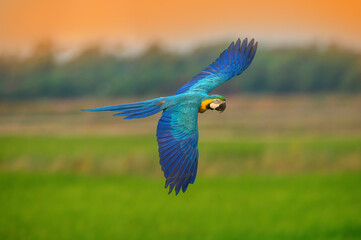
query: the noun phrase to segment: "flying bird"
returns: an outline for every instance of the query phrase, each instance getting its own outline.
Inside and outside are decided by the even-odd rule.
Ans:
[[[158,123],[156,134],[159,148],[159,152],[160,164],[166,179],[165,184],[165,188],[169,188],[169,195],[174,189],[176,196],[181,189],[185,192],[189,184],[193,184],[196,178],[199,154],[198,149],[198,113],[203,113],[208,110],[214,110],[222,112],[226,109],[226,99],[220,95],[208,95],[212,90],[224,83],[233,77],[240,74],[249,67],[255,55],[258,44],[253,38],[248,44],[247,38],[242,41],[239,38],[236,43],[232,42],[228,48],[224,50],[216,60],[187,83],[178,90],[175,95],[157,98],[141,102],[93,108],[94,109],[82,109],[85,111],[110,111],[117,112],[112,116],[120,116],[126,119],[144,118],[162,111],[162,115]]]

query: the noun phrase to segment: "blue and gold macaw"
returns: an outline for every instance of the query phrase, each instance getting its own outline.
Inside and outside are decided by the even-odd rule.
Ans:
[[[236,43],[232,42],[228,49],[224,50],[216,60],[177,91],[175,95],[166,97],[162,97],[146,101],[133,103],[87,109],[85,111],[110,111],[119,112],[112,116],[121,116],[125,119],[144,118],[162,111],[162,115],[158,123],[157,130],[157,139],[159,150],[160,164],[166,179],[165,188],[169,188],[169,194],[174,189],[177,196],[181,188],[184,193],[189,184],[193,184],[196,177],[198,162],[198,113],[203,113],[207,110],[214,110],[222,112],[226,109],[226,99],[220,95],[208,95],[209,92],[233,77],[242,73],[251,63],[255,55],[258,43],[252,39],[248,44],[246,38],[242,42],[238,39]]]

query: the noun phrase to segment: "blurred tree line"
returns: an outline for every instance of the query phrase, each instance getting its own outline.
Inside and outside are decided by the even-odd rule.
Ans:
[[[67,61],[60,63],[56,61],[56,53],[54,45],[50,42],[44,42],[37,46],[31,56],[24,58],[7,55],[0,55],[0,98],[5,99],[23,99],[44,97],[51,98],[80,97],[101,97],[159,95],[166,95],[173,94],[180,87],[219,56],[220,52],[227,47],[227,43],[223,45],[201,47],[188,54],[178,54],[163,50],[155,43],[140,55],[131,57],[121,57],[102,51],[100,45],[92,45],[82,50],[79,54]],[[321,50],[313,46],[301,48],[258,49],[254,62],[246,72],[236,79],[225,84],[217,91],[221,93],[234,93],[238,92],[257,93],[303,93],[326,92],[361,92],[361,55],[333,46]]]

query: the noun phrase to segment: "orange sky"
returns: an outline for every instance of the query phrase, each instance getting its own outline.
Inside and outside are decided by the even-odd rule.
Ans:
[[[273,0],[269,1],[263,0],[236,1],[228,0],[209,1],[171,0],[136,0],[132,1],[108,0],[0,0],[0,50],[14,50],[28,47],[42,39],[52,39],[61,44],[67,46],[79,45],[91,41],[103,41],[108,43],[121,42],[127,46],[134,46],[156,40],[163,42],[167,46],[178,48],[189,46],[195,43],[208,42],[215,40],[249,36],[257,38],[261,43],[272,44],[307,43],[313,42],[326,43],[335,42],[345,46],[352,46],[361,50],[361,1],[357,0]]]

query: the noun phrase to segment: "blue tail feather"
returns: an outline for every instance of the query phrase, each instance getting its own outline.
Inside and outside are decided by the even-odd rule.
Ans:
[[[164,104],[165,100],[164,98],[156,98],[158,99],[148,100],[146,101],[133,103],[116,105],[100,107],[98,107],[90,109],[82,109],[82,111],[108,111],[119,112],[113,115],[114,116],[123,116],[125,120],[126,119],[141,118],[147,117],[155,114],[163,110],[162,105]]]

